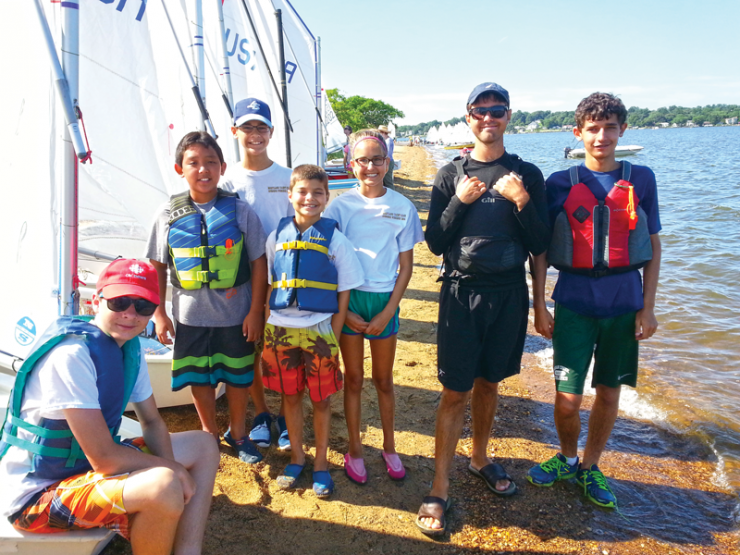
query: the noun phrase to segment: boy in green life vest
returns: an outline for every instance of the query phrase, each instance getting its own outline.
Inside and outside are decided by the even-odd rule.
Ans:
[[[156,269],[144,261],[120,259],[110,264],[98,277],[97,290],[91,302],[96,316],[91,322],[77,317],[61,317],[54,322],[36,344],[17,375],[0,444],[0,512],[15,528],[39,534],[103,527],[107,527],[130,539],[134,553],[200,553],[220,457],[216,445],[206,433],[193,431],[170,435],[157,409],[138,335],[143,331],[160,300]],[[124,408],[131,401],[143,430],[143,437],[117,442]]]
[[[191,132],[184,136],[177,147],[175,170],[187,183],[188,191],[175,195],[157,211],[146,254],[158,272],[161,297],[165,299],[167,272],[172,284],[172,308],[175,324],[169,319],[162,304],[154,314],[157,336],[162,343],[169,343],[174,336],[172,387],[175,391],[190,385],[203,430],[219,439],[219,431],[216,420],[215,390],[220,383],[225,383],[230,425],[223,437],[243,462],[252,464],[260,461],[263,456],[247,436],[245,421],[249,387],[253,382],[254,344],[263,331],[267,275],[264,245],[266,238],[259,218],[247,203],[217,187],[226,167],[221,149],[215,140],[205,132]]]
[[[575,136],[582,139],[586,153],[585,163],[551,175],[546,182],[548,210],[553,233],[547,256],[549,264],[561,270],[552,297],[555,302],[554,321],[545,304],[545,276],[534,280],[535,328],[544,336],[553,340],[553,360],[556,391],[554,418],[562,452],[529,470],[527,479],[536,486],[552,486],[556,481],[574,478],[590,501],[602,507],[616,508],[616,498],[598,464],[617,418],[621,385],[636,386],[638,365],[638,342],[652,337],[658,326],[654,311],[661,256],[660,223],[655,175],[649,168],[615,160],[615,149],[626,128],[627,111],[621,100],[610,94],[594,93],[581,101],[576,110]],[[578,440],[581,426],[579,414],[586,378],[593,358],[594,364],[591,386],[595,388],[595,399],[590,414],[586,445],[579,465]]]

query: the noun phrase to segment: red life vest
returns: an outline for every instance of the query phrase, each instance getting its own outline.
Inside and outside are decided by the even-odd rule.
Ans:
[[[570,168],[571,189],[563,206],[563,211],[556,218],[551,244],[547,257],[549,264],[562,271],[597,277],[634,270],[644,266],[653,256],[647,224],[647,215],[639,205],[639,200],[630,181],[631,163],[624,161],[622,165],[622,177],[609,192],[605,200],[598,200],[591,189],[579,180],[577,165]]]

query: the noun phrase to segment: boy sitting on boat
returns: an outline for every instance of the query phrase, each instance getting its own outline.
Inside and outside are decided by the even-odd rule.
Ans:
[[[110,264],[100,275],[92,302],[96,317],[91,321],[65,316],[54,322],[40,339],[18,373],[0,443],[0,512],[17,528],[39,534],[107,526],[131,540],[133,553],[154,552],[200,552],[219,460],[218,448],[208,435],[197,431],[169,434],[155,404],[144,355],[137,337],[145,328],[160,299],[156,269],[145,262],[121,259]],[[122,412],[131,400],[143,431],[143,437],[118,443],[117,433],[122,421]]]
[[[245,420],[248,389],[253,380],[254,343],[262,334],[267,277],[264,252],[265,236],[260,220],[254,211],[234,194],[219,190],[218,183],[226,168],[221,149],[215,140],[205,132],[191,132],[184,136],[177,147],[175,170],[187,182],[189,190],[174,196],[158,210],[146,252],[159,275],[160,297],[165,298],[168,267],[173,288],[172,309],[176,324],[175,328],[161,304],[154,314],[157,336],[162,343],[169,343],[168,333],[174,337],[172,388],[178,390],[190,385],[203,430],[218,438],[219,431],[216,419],[215,390],[219,383],[225,383],[229,410],[230,427],[223,437],[243,462],[254,463],[262,460],[262,455],[246,434]]]
[[[585,163],[551,175],[546,182],[548,207],[553,233],[547,257],[548,263],[561,271],[552,296],[555,302],[555,321],[544,304],[544,280],[537,280],[535,294],[535,325],[538,332],[553,340],[553,361],[556,386],[555,421],[562,452],[529,470],[528,480],[536,486],[550,486],[560,480],[575,478],[588,500],[602,507],[616,508],[616,498],[598,464],[617,417],[621,385],[636,386],[638,365],[638,341],[651,338],[658,326],[654,311],[661,256],[660,223],[655,176],[649,168],[615,161],[615,149],[627,126],[627,111],[621,100],[609,94],[595,93],[581,101],[576,110],[575,136],[582,139],[586,153]],[[579,412],[586,378],[594,358],[592,385],[596,390],[583,457],[579,465],[578,440],[581,425]],[[642,279],[638,268],[643,268]]]

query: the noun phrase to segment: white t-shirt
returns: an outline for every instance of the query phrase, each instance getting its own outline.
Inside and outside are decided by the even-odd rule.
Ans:
[[[229,167],[219,185],[223,190],[237,193],[239,198],[247,202],[260,218],[266,235],[277,228],[280,220],[287,216],[293,217],[295,213],[288,196],[290,180],[292,170],[274,163],[269,168],[259,171],[246,170],[242,165]]]
[[[95,368],[83,338],[67,337],[42,357],[27,381],[21,408],[21,418],[32,424],[38,424],[42,418],[63,419],[63,409],[100,409]],[[55,480],[41,480],[27,477],[32,468],[32,454],[12,445],[0,462],[0,517],[6,518],[18,511],[34,494],[53,484]],[[130,402],[140,402],[149,398],[153,393],[150,382],[144,352],[142,348],[139,373],[130,398]],[[21,438],[32,439],[29,433],[19,429],[18,434]]]
[[[368,292],[391,292],[395,285],[399,263],[399,254],[413,249],[414,245],[424,240],[421,224],[416,208],[406,197],[395,191],[386,188],[385,195],[377,198],[365,198],[357,188],[343,194],[332,201],[324,213],[324,217],[335,219],[339,224],[339,228],[354,246],[365,274],[365,283],[356,289]]]
[[[335,230],[329,245],[329,259],[336,269],[338,276],[338,292],[354,289],[358,288],[364,281],[363,270],[352,245],[349,241],[339,230]],[[314,325],[332,316],[332,313],[320,313],[301,310],[294,304],[284,309],[271,310],[268,323],[277,326],[292,328],[306,328]],[[269,234],[266,245],[266,251],[268,266],[268,282],[272,284],[272,278],[276,248],[276,230]]]

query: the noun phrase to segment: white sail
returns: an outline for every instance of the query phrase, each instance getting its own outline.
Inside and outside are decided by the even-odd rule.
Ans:
[[[202,119],[191,88],[192,57],[186,54],[193,41],[189,27],[189,0],[167,0],[167,10],[190,67],[184,65],[161,2],[80,3],[79,101],[93,162],[78,165],[80,246],[124,257],[142,257],[154,212],[169,196],[187,187],[173,169],[176,144],[185,133],[197,129]],[[5,88],[0,116],[9,128],[0,141],[10,159],[4,175],[9,209],[0,221],[5,269],[0,276],[4,316],[0,320],[0,351],[24,358],[36,337],[58,313],[59,234],[58,191],[61,185],[60,159],[64,124],[52,82],[49,61],[31,1],[7,0],[0,5],[3,20],[12,23],[0,39],[4,54],[0,66],[7,81],[23,85]],[[315,105],[316,55],[313,37],[288,3],[251,0],[247,2],[268,63],[279,86],[275,8],[283,10],[290,113],[294,132],[292,138],[293,164],[317,161],[319,138]],[[227,48],[235,100],[255,95],[271,104],[276,131],[270,147],[272,158],[285,163],[283,115],[241,0],[225,0],[223,5]],[[221,98],[221,39],[216,2],[203,2],[206,61],[205,81],[209,113],[228,163],[235,163],[232,152],[231,117]],[[60,34],[60,3],[42,3],[53,32]]]
[[[324,108],[324,113],[323,118],[325,129],[325,146],[327,154],[333,153],[342,149],[346,143],[347,139],[342,126],[335,113],[327,96],[323,94]]]
[[[56,292],[58,285],[59,251],[58,246],[59,210],[56,185],[56,179],[60,172],[59,149],[64,128],[60,106],[55,97],[48,54],[44,47],[33,3],[15,1],[2,3],[3,20],[8,22],[8,28],[0,36],[0,48],[3,53],[2,72],[6,83],[0,108],[0,116],[5,124],[5,131],[0,137],[0,144],[7,158],[2,189],[6,208],[0,221],[1,253],[5,269],[0,274],[0,293],[2,301],[2,317],[0,321],[0,351],[24,358],[37,337],[57,314],[58,304]],[[45,7],[52,29],[58,28],[59,8],[47,3]]]

